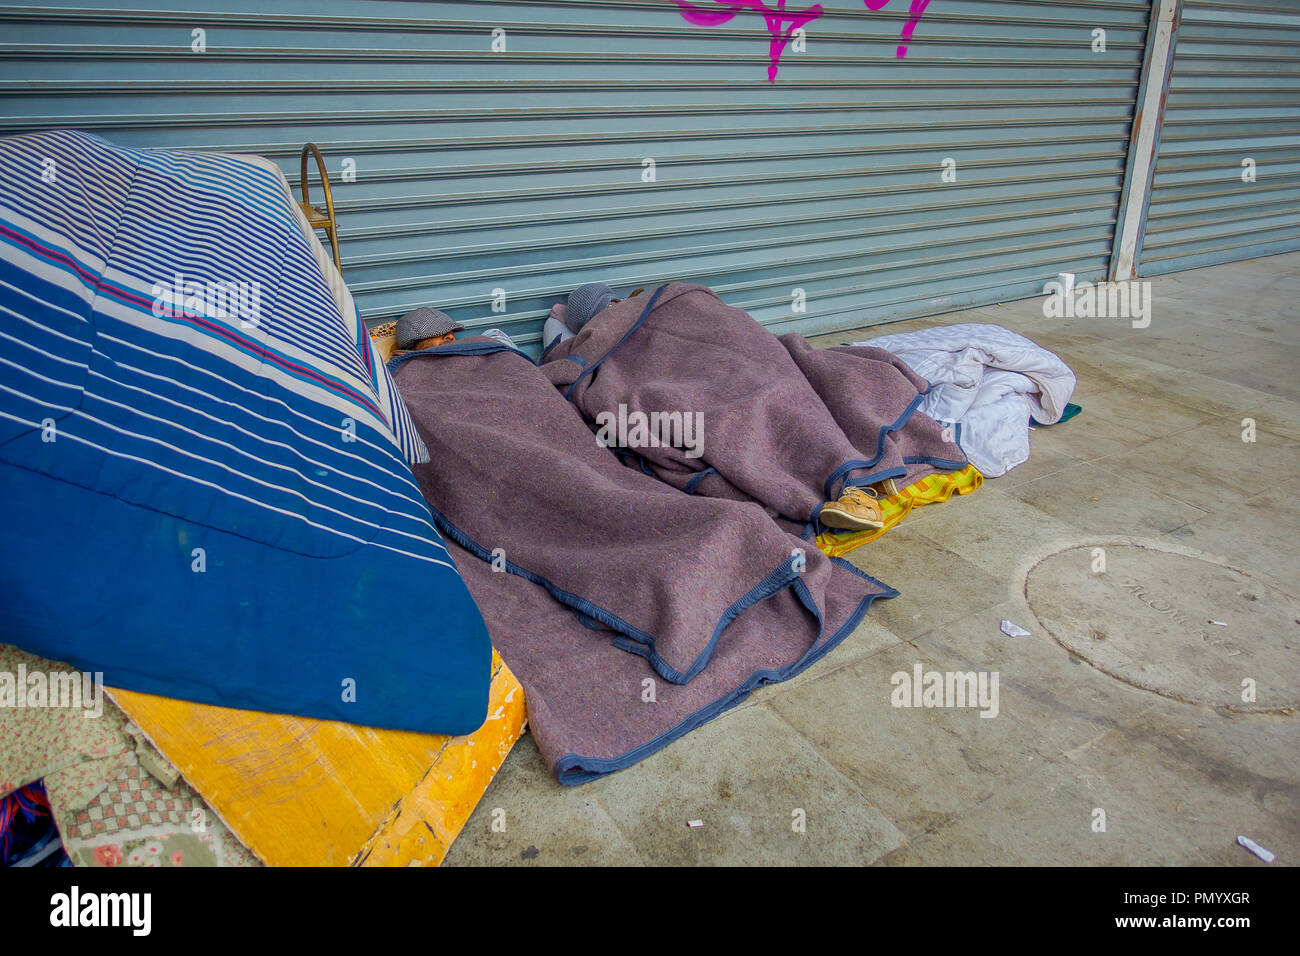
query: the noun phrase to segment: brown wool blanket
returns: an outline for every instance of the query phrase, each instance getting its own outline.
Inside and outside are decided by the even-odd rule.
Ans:
[[[967,459],[938,423],[917,410],[930,384],[885,350],[861,347],[813,349],[801,335],[774,336],[742,310],[725,305],[709,288],[673,282],[653,292],[614,304],[588,323],[578,335],[551,348],[543,358],[542,369],[587,421],[696,415],[702,428],[693,449],[652,437],[649,446],[626,428],[615,443],[638,457],[643,468],[676,487],[703,496],[756,501],[813,532],[822,503],[838,497],[846,486],[871,484],[891,477],[902,487],[937,471],[964,468]]]
[[[432,460],[415,468],[417,480],[489,627],[494,643],[526,689],[530,722],[540,748],[562,783],[577,783],[633,763],[742,699],[758,684],[788,679],[848,635],[874,598],[898,593],[840,560],[831,559],[782,529],[755,504],[688,495],[638,471],[624,467],[528,357],[491,339],[472,337],[444,347],[398,356],[389,367]]]

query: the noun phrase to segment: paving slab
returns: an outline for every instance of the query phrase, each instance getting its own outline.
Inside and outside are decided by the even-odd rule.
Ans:
[[[1082,531],[1114,534],[1165,533],[1207,515],[1208,511],[1160,493],[1150,483],[1131,478],[1095,463],[1080,462],[1077,466],[1057,474],[1008,489],[1007,494]]]
[[[914,642],[918,650],[945,662],[948,669],[963,671],[986,671],[999,673],[999,719],[1018,723],[1024,736],[1035,741],[1046,757],[1055,757],[1080,747],[1154,705],[1153,695],[1102,673],[1064,647],[1018,602],[1007,602],[920,637]],[[1031,632],[1030,637],[1012,638],[1002,632],[999,625],[1006,619]]]
[[[944,827],[922,835],[879,862],[883,865],[1006,866],[1147,866],[1207,864],[1206,854],[1192,842],[1175,832],[1139,798],[1097,772],[1054,761],[1041,761],[1030,771]]]
[[[1300,549],[1296,544],[1300,529],[1300,479],[1293,479],[1254,495],[1240,497],[1236,502],[1169,532],[1169,536],[1179,542],[1228,559],[1268,578],[1282,586],[1294,589],[1300,578]]]
[[[991,606],[1004,600],[1004,586],[991,574],[908,526],[904,524],[868,545],[846,556],[846,560],[901,592],[900,596],[874,603],[870,613],[876,621],[903,640],[908,640],[933,628],[958,619],[975,610]],[[926,506],[922,511],[946,506]]]
[[[603,804],[642,859],[651,864],[726,865],[863,865],[901,846],[903,835],[850,779],[836,771],[801,734],[763,705],[730,712],[629,769],[590,784],[590,792]]]
[[[1077,540],[1081,530],[1018,498],[999,482],[988,482],[977,494],[979,501],[971,500],[971,506],[927,516],[927,523],[912,530],[986,572],[999,582],[1002,594],[1018,591],[1023,583],[1016,574],[1017,565],[1026,553],[1051,545],[1065,546]],[[994,596],[999,602],[1005,598]]]
[[[1049,754],[1038,732],[1001,716],[981,717],[990,707],[894,706],[894,696],[904,677],[917,673],[966,670],[961,660],[931,649],[902,644],[855,663],[771,701],[769,706],[801,733],[836,769],[855,782],[908,838],[942,825],[992,795],[999,787],[1013,785],[1016,777]]]
[[[1068,756],[1072,764],[1116,783],[1129,796],[1138,801],[1160,832],[1194,845],[1200,856],[1191,862],[1218,865],[1267,865],[1235,843],[1238,835],[1244,835],[1277,854],[1281,865],[1295,865],[1300,859],[1300,790],[1296,783],[1297,722],[1289,716],[1235,714],[1173,702],[1161,703]]]
[[[1300,439],[1300,402],[1268,395],[1256,389],[1187,369],[1182,369],[1114,348],[1100,346],[1086,351],[1087,360],[1071,353],[1062,354],[1091,389],[1107,390],[1110,383],[1130,382],[1192,413],[1199,413],[1202,421],[1232,421],[1240,424],[1246,416],[1255,420],[1257,426],[1294,439]],[[1164,432],[1171,435],[1187,425],[1183,420]]]
[[[1242,500],[1244,488],[1255,494],[1274,488],[1296,477],[1297,465],[1300,461],[1300,442],[1257,428],[1250,432],[1242,427],[1239,420],[1221,419],[1160,439],[1155,439],[1130,449],[1113,452],[1096,461],[1101,467],[1136,478],[1141,477],[1153,482],[1163,494],[1212,512],[1232,508]],[[1243,435],[1253,435],[1253,440],[1243,440]]]
[[[481,865],[487,866],[639,865],[644,862],[592,792],[560,786],[546,767],[530,733],[517,742],[444,860],[443,866]]]

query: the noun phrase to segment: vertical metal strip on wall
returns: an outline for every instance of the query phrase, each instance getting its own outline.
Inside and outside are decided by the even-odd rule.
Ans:
[[[702,281],[776,330],[827,331],[1040,293],[1044,282],[1062,270],[1101,280],[1109,264],[1150,7],[1148,0],[931,0],[899,55],[910,13],[906,0],[872,11],[860,0],[822,0],[823,13],[804,24],[806,47],[791,38],[769,83],[770,31],[756,10],[710,0],[406,3],[399,0],[210,0],[204,13],[178,12],[159,0],[86,6],[87,0],[55,0],[41,7],[0,5],[0,133],[55,127],[81,128],[123,144],[257,152],[272,157],[296,183],[296,152],[309,139],[324,149],[336,191],[345,276],[369,322],[386,321],[419,304],[437,304],[474,328],[498,324],[535,347],[541,319],[574,285],[600,278],[621,289],[675,279]],[[504,313],[492,310],[497,289],[504,293]],[[206,51],[191,49],[201,28]]]
[[[1160,137],[1181,9],[1182,0],[1153,0],[1151,19],[1140,84],[1137,92],[1136,113],[1130,138],[1124,187],[1121,196],[1119,217],[1108,279],[1114,281],[1128,281],[1136,275],[1136,264],[1146,220]]]
[[[1300,3],[1277,0],[1184,0],[1138,272],[1151,275],[1300,249]]]

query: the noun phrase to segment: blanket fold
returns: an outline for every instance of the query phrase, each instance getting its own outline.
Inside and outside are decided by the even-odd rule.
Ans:
[[[796,334],[776,338],[742,310],[725,305],[709,288],[672,282],[654,292],[613,304],[575,336],[548,349],[541,368],[590,423],[612,416],[698,416],[702,426],[700,448],[686,448],[655,435],[633,449],[655,475],[675,487],[698,495],[754,500],[790,520],[812,527],[824,503],[839,496],[846,486],[872,484],[890,477],[908,484],[938,470],[964,467],[966,458],[936,423],[917,413],[928,383],[881,349],[817,350]]]
[[[820,617],[810,616],[791,588],[747,610],[715,652],[708,666],[688,684],[656,683],[657,674],[648,661],[621,650],[580,623],[570,611],[524,577],[496,572],[452,541],[448,545],[484,615],[495,645],[523,686],[527,702],[529,727],[545,762],[562,785],[577,785],[632,765],[745,700],[755,688],[790,679],[819,660],[852,633],[875,599],[899,594],[840,558],[828,559],[829,577],[822,592]]]
[[[856,464],[867,473],[846,482],[861,485],[893,477],[900,487],[910,485],[935,472],[956,470],[965,466],[967,460],[951,436],[946,436],[942,425],[924,413],[919,414],[931,384],[891,352],[879,348],[843,346],[826,349],[813,348],[804,337],[793,333],[779,337],[781,342],[850,442],[867,457]]]

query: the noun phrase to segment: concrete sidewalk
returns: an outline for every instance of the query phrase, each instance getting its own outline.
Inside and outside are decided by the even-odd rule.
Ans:
[[[1045,319],[1040,298],[817,338],[823,346],[933,325],[978,322],[1008,326],[1059,354],[1078,374],[1079,418],[1033,432],[1031,460],[968,497],[916,511],[896,530],[850,555],[855,564],[903,591],[901,597],[876,604],[854,635],[792,682],[763,688],[746,702],[632,768],[575,789],[558,786],[527,735],[517,744],[447,858],[447,864],[586,864],[1265,865],[1234,842],[1241,833],[1278,854],[1275,866],[1300,862],[1300,653],[1300,475],[1300,253],[1202,269],[1152,280],[1152,322],[1145,330],[1117,318]],[[998,673],[998,716],[985,720],[976,707],[891,707],[892,676],[922,671]],[[1005,618],[1033,632],[1017,640],[999,632]]]

